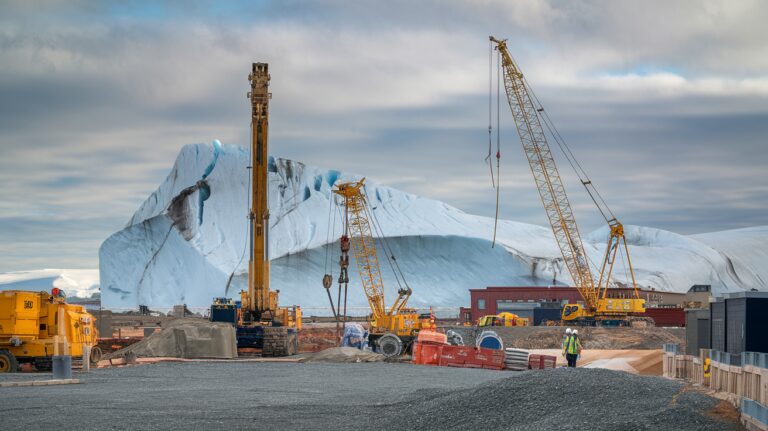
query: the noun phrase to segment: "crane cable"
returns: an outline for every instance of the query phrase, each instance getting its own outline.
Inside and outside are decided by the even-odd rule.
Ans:
[[[339,313],[334,305],[330,290],[333,282],[333,265],[329,265],[329,254],[331,246],[330,242],[330,238],[335,237],[336,215],[336,211],[334,211],[333,204],[335,200],[333,192],[329,188],[329,198],[328,219],[325,248],[325,263],[324,267],[325,273],[323,277],[323,286],[327,294],[331,308],[332,313],[335,318],[337,325],[337,331],[338,333]],[[333,213],[333,221],[331,224],[331,213]]]
[[[496,240],[499,215],[500,199],[500,156],[501,158],[500,149],[500,83],[502,75],[500,57],[501,59],[501,54],[497,52],[497,73],[496,98],[497,102],[496,137],[497,150],[496,155],[496,197],[495,212],[493,233],[492,248],[494,248]]]
[[[484,160],[488,163],[489,167],[492,186],[496,188],[493,169],[492,156],[492,102],[493,98],[492,91],[492,85],[493,81],[492,77],[493,69],[493,44],[489,39],[489,81],[488,104],[488,153]]]
[[[606,222],[611,223],[605,212],[606,211],[607,211],[615,221],[615,216],[594,185],[589,178],[586,172],[580,164],[549,116],[543,105],[526,79],[523,77],[524,84],[527,90],[536,102],[536,109],[545,126],[555,141],[568,162],[584,187],[603,218]],[[586,259],[594,271],[599,273],[599,266],[586,254]],[[605,208],[604,211],[597,201],[595,195],[599,198]],[[590,191],[589,184],[593,188],[594,194]]]
[[[589,179],[586,173],[567,145],[557,129],[535,93],[525,77],[523,77],[524,84],[527,90],[536,102],[536,110],[550,134],[558,145],[572,169],[586,189],[590,197],[593,201],[604,219],[608,222],[609,220],[604,212],[587,186],[587,184],[592,184]],[[584,253],[589,265],[598,274],[600,270],[599,267],[590,257],[585,248]],[[593,188],[605,205],[608,212],[613,215],[607,205],[597,191],[592,185]]]
[[[554,124],[527,80],[523,78],[526,88],[533,97],[538,106],[537,110],[540,114],[539,116],[542,120],[563,154],[596,206],[606,222],[610,221],[606,213],[610,214],[611,218],[616,219],[616,217],[599,192],[571,150]],[[602,205],[598,203],[598,198]]]
[[[626,261],[624,255],[624,251],[617,241],[617,245],[616,245],[619,249],[619,250],[621,257],[621,262],[623,267],[625,278],[627,282],[627,287],[629,284],[631,280],[627,267]]]
[[[331,248],[329,242],[331,239],[331,214],[333,211],[333,192],[329,190],[328,195],[328,223],[327,228],[325,231],[325,273],[328,274],[328,254]],[[333,273],[330,273],[331,277],[333,277]],[[336,222],[334,218],[334,226]]]
[[[402,289],[403,283],[408,289],[409,287],[406,281],[405,277],[385,236],[383,230],[376,214],[370,206],[371,201],[367,191],[367,187],[363,184],[363,192],[365,195],[365,199],[368,201],[369,205],[363,208],[370,208],[370,218],[373,222],[373,228],[379,236],[379,241],[383,249],[388,262],[395,276],[395,278],[399,288]],[[400,278],[402,278],[402,285],[400,279]]]
[[[606,214],[606,211],[614,221],[616,217],[602,196],[592,182],[584,169],[569,147],[549,116],[543,105],[530,85],[525,77],[522,77],[526,88],[536,102],[537,107],[537,111],[544,124],[555,141],[571,167],[577,176],[600,213],[606,222],[610,224],[610,220]],[[599,272],[599,267],[587,254],[586,257],[589,263],[595,272]],[[626,274],[626,267],[623,250],[621,249],[622,265],[624,265]],[[598,204],[598,199],[603,205]],[[608,279],[607,283],[611,283]]]
[[[246,216],[246,239],[242,250],[240,259],[233,269],[228,278],[227,282],[225,286],[225,295],[228,294],[228,291],[231,285],[232,280],[235,273],[240,266],[244,258],[246,251],[248,245],[250,241],[251,224],[252,222],[250,218]],[[246,188],[246,200],[247,208],[250,208],[251,202],[251,176],[249,173],[248,178],[248,184]],[[246,169],[252,169],[252,166],[246,166]],[[248,160],[251,160],[250,155]]]

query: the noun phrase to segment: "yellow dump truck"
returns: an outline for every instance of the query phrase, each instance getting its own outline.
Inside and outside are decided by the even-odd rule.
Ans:
[[[80,305],[66,304],[63,292],[55,288],[50,293],[13,290],[0,292],[0,373],[18,371],[20,364],[30,363],[38,370],[51,370],[53,354],[70,355],[75,359],[82,359],[84,350],[91,347],[91,362],[95,364],[101,357],[100,351],[96,346],[98,336],[95,324],[95,318]],[[64,322],[63,327],[59,328],[60,318]]]

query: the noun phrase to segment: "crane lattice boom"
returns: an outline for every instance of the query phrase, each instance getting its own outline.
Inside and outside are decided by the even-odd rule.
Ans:
[[[523,75],[507,50],[505,41],[501,41],[491,38],[497,45],[502,58],[502,65],[504,72],[504,84],[508,100],[519,136],[535,180],[536,185],[564,261],[573,281],[589,308],[596,309],[598,294],[594,284],[587,257],[574,215],[549,145],[537,111],[523,79]]]
[[[361,189],[363,185],[364,179],[358,182],[340,184],[334,192],[342,196],[345,200],[345,206],[347,213],[350,236],[351,251],[356,260],[358,271],[361,275],[363,287],[374,318],[380,318],[385,315],[385,304],[383,284],[379,262],[374,241],[366,199]]]

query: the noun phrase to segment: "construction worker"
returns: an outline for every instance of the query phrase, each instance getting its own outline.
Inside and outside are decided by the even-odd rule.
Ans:
[[[562,346],[561,348],[563,353],[562,354],[563,357],[567,357],[565,352],[568,341],[572,333],[572,329],[570,328],[566,328],[565,334],[564,334],[562,342]]]
[[[563,347],[563,355],[565,356],[568,363],[568,367],[576,367],[577,359],[582,349],[580,341],[578,335],[578,331],[574,329],[571,333],[567,338],[565,343]]]
[[[580,337],[578,331],[579,330],[574,329],[572,335],[576,337],[577,341],[577,355],[575,360],[574,361],[574,367],[576,366],[576,362],[581,356],[581,352],[583,349],[580,342]]]
[[[563,349],[565,349],[566,343],[572,332],[572,330],[571,328],[567,328],[563,337],[562,346]]]

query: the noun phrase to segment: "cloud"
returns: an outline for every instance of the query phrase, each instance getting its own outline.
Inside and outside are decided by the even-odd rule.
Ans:
[[[50,5],[44,15],[27,2],[5,2],[0,8],[0,218],[9,228],[0,231],[9,253],[0,270],[71,266],[96,267],[97,244],[123,225],[144,198],[163,180],[182,144],[220,139],[224,143],[248,144],[247,75],[251,61],[269,61],[272,75],[271,152],[313,165],[356,172],[408,191],[443,200],[474,214],[493,215],[496,197],[483,159],[488,147],[488,33],[508,38],[510,49],[558,127],[625,223],[650,225],[686,233],[765,224],[767,179],[761,170],[766,164],[768,64],[763,25],[768,17],[768,6],[760,2],[577,2],[483,0],[462,2],[216,2],[80,2]],[[506,107],[502,99],[502,217],[540,224],[547,223]],[[600,225],[600,219],[561,160],[561,170],[584,231]],[[49,249],[77,248],[66,258],[42,249],[47,239]],[[68,234],[78,225],[79,240]]]

